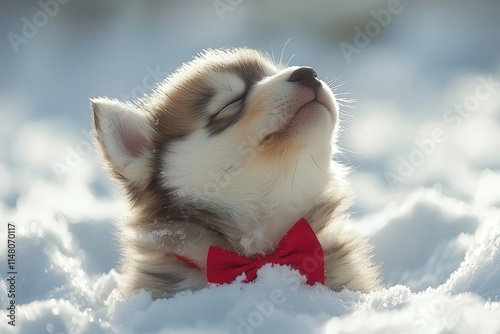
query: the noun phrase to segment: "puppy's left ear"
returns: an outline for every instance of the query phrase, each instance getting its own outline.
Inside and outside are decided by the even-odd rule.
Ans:
[[[152,144],[152,129],[150,116],[132,104],[105,98],[98,98],[91,100],[93,115],[93,133],[97,148],[112,177],[128,189],[133,188],[142,187],[148,179],[149,170],[147,162],[149,157]]]

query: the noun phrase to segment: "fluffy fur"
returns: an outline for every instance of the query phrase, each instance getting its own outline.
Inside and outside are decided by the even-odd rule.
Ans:
[[[338,105],[332,92],[326,83],[315,78],[307,85],[290,77],[298,66],[285,68],[259,52],[244,48],[206,51],[165,79],[150,96],[133,103],[101,98],[92,101],[96,146],[109,173],[122,187],[130,203],[130,212],[119,223],[122,252],[122,292],[125,297],[142,289],[150,291],[155,298],[170,296],[182,290],[204,288],[207,283],[204,271],[207,251],[212,244],[249,256],[272,252],[281,238],[299,218],[306,217],[319,239],[325,251],[326,285],[336,291],[345,288],[367,292],[379,287],[378,269],[370,262],[369,246],[362,238],[344,229],[343,225],[349,221],[347,210],[352,199],[345,177],[345,169],[332,159],[336,149],[335,141],[338,125]],[[171,255],[171,252],[192,259],[202,270],[190,266]]]

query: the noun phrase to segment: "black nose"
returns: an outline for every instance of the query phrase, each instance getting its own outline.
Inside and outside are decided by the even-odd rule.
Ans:
[[[316,71],[312,68],[307,66],[303,66],[292,72],[288,80],[290,82],[295,82],[301,85],[303,85],[314,89],[320,85],[320,81],[317,79],[317,75]]]

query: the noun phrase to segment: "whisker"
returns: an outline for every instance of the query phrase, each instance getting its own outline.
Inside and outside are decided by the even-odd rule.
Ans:
[[[344,153],[338,153],[338,157],[339,156],[341,161],[345,161],[350,165],[348,166],[352,166],[352,163],[349,157]]]
[[[358,100],[354,99],[348,98],[341,95],[339,98],[337,93],[336,95],[337,99],[338,100],[342,102],[351,103],[353,103],[357,101]]]
[[[284,52],[286,48],[286,47],[290,41],[292,39],[290,38],[289,38],[284,45],[282,50],[281,53],[280,57],[279,64],[282,65],[282,63]]]
[[[356,168],[356,167],[352,165],[352,162],[346,152],[349,153],[360,155],[364,154],[363,153],[351,151],[344,148],[339,145],[341,144],[337,145],[338,151],[335,155],[338,156],[344,160],[348,162],[349,165],[352,169],[352,167]],[[358,166],[359,168],[359,165]]]
[[[350,108],[352,109],[356,109],[355,105],[354,107],[354,102],[356,101],[345,101],[337,99],[338,104],[344,107]]]
[[[340,77],[341,76],[338,76],[329,81],[327,81],[327,85],[329,86],[335,83]]]
[[[297,54],[293,53],[295,54],[292,54],[290,58],[288,60],[285,66],[286,67],[288,67],[290,62],[291,62],[291,61],[295,56]]]
[[[339,152],[345,153],[346,152],[359,155],[363,155],[363,152],[359,152],[350,150],[342,147],[338,146],[339,150]]]
[[[347,84],[347,81],[344,82],[340,84],[338,84],[332,87],[333,86],[329,86],[333,91],[340,87],[345,86],[343,85]]]
[[[314,163],[323,174],[328,175],[325,171],[324,172],[315,160],[312,154],[311,153],[311,157]]]
[[[350,101],[345,102],[347,101],[338,100],[337,98],[337,103],[342,107],[348,108],[355,109],[355,107],[351,105],[353,103]]]

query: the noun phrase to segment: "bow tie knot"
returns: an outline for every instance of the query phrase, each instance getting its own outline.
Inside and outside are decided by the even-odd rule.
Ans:
[[[238,276],[244,273],[246,277],[244,282],[249,282],[255,280],[257,276],[257,271],[264,265],[269,263],[271,264],[288,265],[297,270],[307,278],[307,284],[324,283],[325,278],[324,261],[324,253],[320,243],[308,222],[303,217],[290,229],[280,241],[275,251],[269,254],[255,256],[250,258],[216,246],[211,246],[208,250],[206,272],[208,282],[221,284],[233,282]]]

